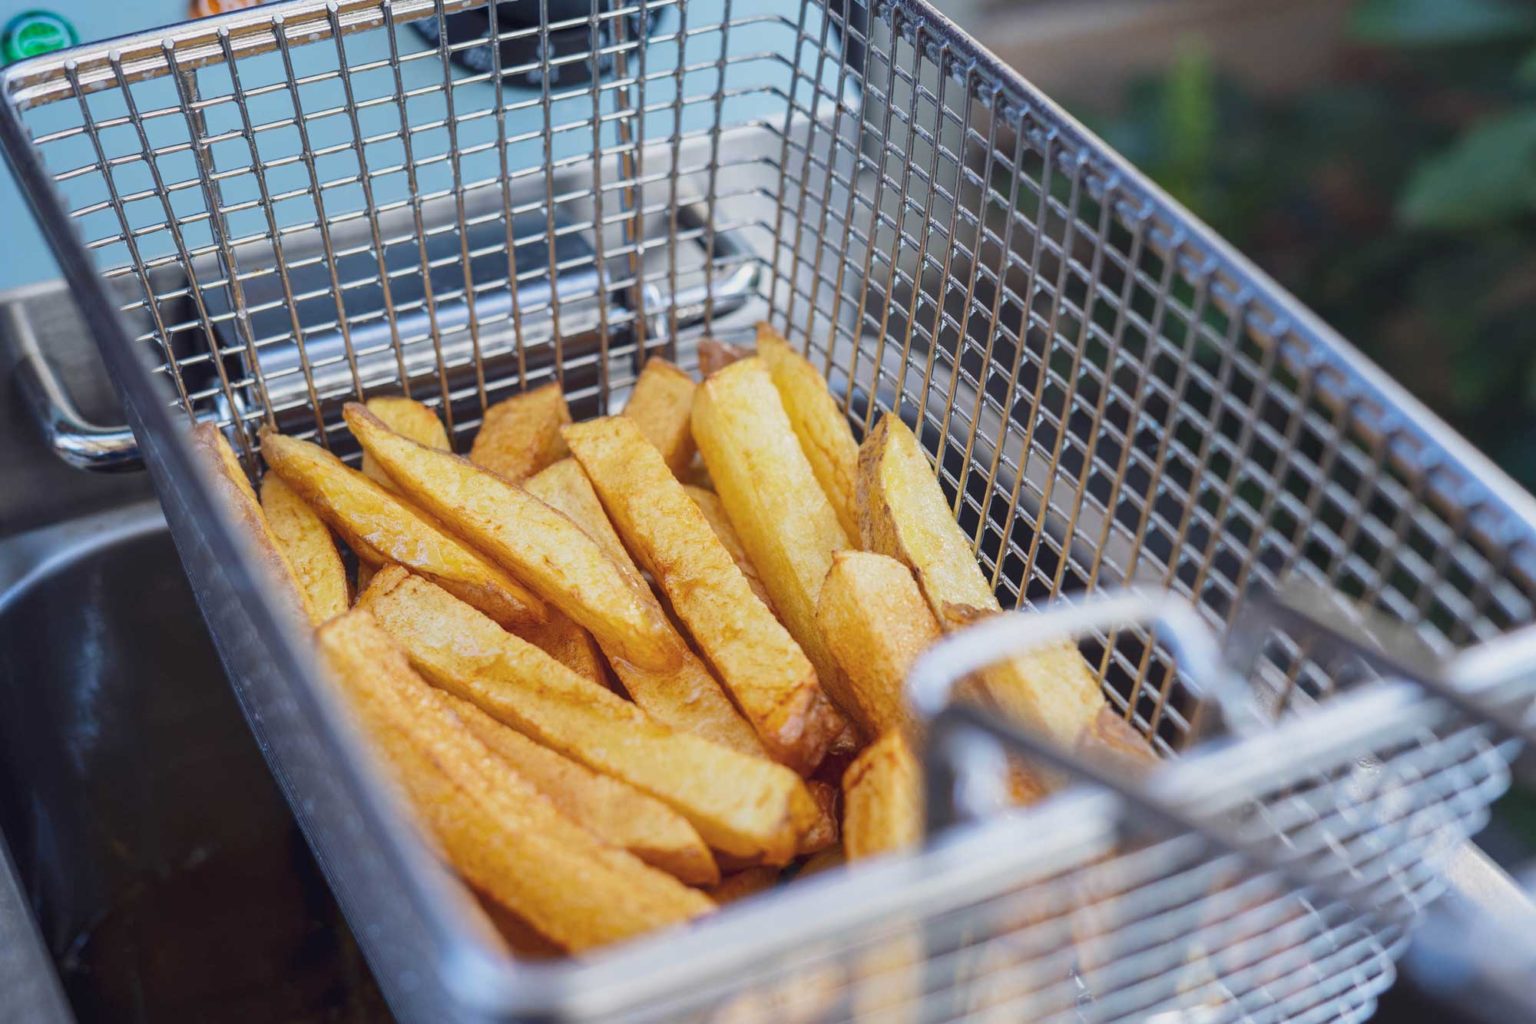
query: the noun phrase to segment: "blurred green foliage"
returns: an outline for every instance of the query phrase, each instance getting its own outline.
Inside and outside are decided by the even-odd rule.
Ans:
[[[1114,145],[1276,277],[1526,485],[1536,487],[1536,6],[1509,0],[1363,0],[1353,12],[1353,40],[1335,78],[1299,95],[1261,99],[1220,75],[1202,50],[1189,49],[1164,76],[1134,85],[1115,116],[1089,120]]]

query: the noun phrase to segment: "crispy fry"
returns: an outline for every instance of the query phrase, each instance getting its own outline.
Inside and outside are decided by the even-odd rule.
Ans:
[[[287,607],[301,613],[308,622],[315,621],[315,612],[311,610],[308,596],[283,546],[274,532],[250,482],[223,433],[213,423],[200,423],[191,430],[192,451],[210,470],[218,497],[239,524],[265,570],[272,585],[283,593]]]
[[[977,564],[972,548],[957,524],[937,480],[913,433],[898,417],[886,415],[861,445],[858,472],[858,498],[863,546],[902,561],[912,569],[932,610],[946,633],[980,616],[1000,611],[1000,605]],[[981,675],[982,690],[999,710],[1072,746],[1105,704],[1100,688],[1074,645],[1064,641],[987,669]]]
[[[559,429],[572,420],[564,395],[558,382],[552,383],[521,393],[489,407],[472,445],[469,459],[476,465],[516,483],[568,455]]]
[[[632,395],[623,410],[623,415],[633,420],[643,434],[660,452],[672,473],[680,477],[689,469],[696,451],[691,432],[690,421],[692,404],[697,385],[691,376],[673,364],[658,357],[652,357],[646,364],[635,384]]]
[[[504,625],[515,626],[543,621],[546,616],[543,602],[507,573],[438,528],[412,506],[314,444],[266,431],[262,435],[262,453],[271,468],[336,531],[362,559],[376,565],[398,562],[435,581]]]
[[[610,417],[567,426],[565,437],[623,539],[666,594],[670,602],[773,757],[805,775],[814,769],[843,723],[821,691],[814,668],[791,636],[758,598],[694,502],[669,471],[659,452],[647,441],[637,425],[622,417]]]
[[[746,578],[753,591],[765,605],[772,609],[772,600],[762,579],[751,562],[717,494],[712,491],[690,484],[685,484],[684,489],[697,505],[720,541],[724,546]]]
[[[561,812],[595,836],[692,885],[714,885],[721,875],[714,859],[695,829],[669,807],[620,781],[598,773],[542,745],[494,719],[472,703],[438,689],[434,693],[449,707],[477,738],[537,788]]]
[[[843,843],[848,860],[853,861],[913,846],[920,841],[923,829],[921,802],[921,777],[915,758],[902,733],[894,730],[886,733],[868,747],[850,767],[843,779],[844,802]]]
[[[801,780],[785,767],[734,751],[654,722],[634,705],[579,676],[425,580],[392,567],[379,573],[360,602],[407,651],[414,665],[435,684],[475,704],[500,721],[603,774],[611,775],[662,801],[686,818],[714,850],[771,864],[786,864],[817,814],[814,803]]]
[[[905,677],[918,655],[940,637],[940,627],[920,593],[910,569],[894,559],[874,553],[845,551],[836,553],[818,602],[818,626],[849,681],[852,701],[847,709],[869,736],[878,736],[895,728],[911,736],[917,724],[904,698]]]
[[[685,648],[680,668],[662,672],[646,671],[618,657],[609,660],[629,696],[652,718],[669,727],[708,739],[745,754],[767,756],[764,747],[711,672],[678,635],[678,643]],[[640,573],[613,528],[590,481],[574,459],[566,459],[544,470],[526,483],[531,492],[572,519],[604,548],[622,569],[639,581]]]
[[[706,378],[724,367],[749,356],[749,352],[741,347],[709,338],[704,338],[699,342],[698,351],[699,371],[702,377]]]
[[[818,814],[815,824],[802,838],[797,852],[803,856],[817,853],[834,846],[839,842],[838,811],[840,800],[840,788],[830,783],[816,780],[809,780],[806,784],[818,808]]]
[[[576,673],[606,687],[610,686],[599,647],[589,632],[556,609],[551,609],[549,621],[543,624],[517,628],[515,632]]]
[[[706,380],[696,395],[693,417],[694,436],[715,483],[716,490],[743,545],[772,596],[774,608],[815,667],[822,686],[839,706],[848,707],[846,684],[815,623],[816,603],[834,552],[851,546],[797,441],[765,363],[759,358],[747,358],[729,365]]]
[[[707,889],[710,898],[720,905],[725,905],[771,889],[778,883],[781,873],[779,869],[768,867],[748,867],[726,876],[717,884]]]
[[[287,558],[295,579],[306,598],[306,605],[313,624],[318,625],[349,608],[348,584],[344,565],[330,530],[319,517],[276,473],[266,475],[261,484],[261,504],[274,537]]]
[[[569,519],[522,488],[453,455],[427,448],[390,431],[361,405],[349,402],[343,412],[351,431],[405,494],[556,607],[626,659],[649,669],[672,669],[681,663],[682,655],[672,631],[643,586],[624,573],[589,536]]]
[[[471,887],[484,914],[514,957],[521,960],[545,960],[558,958],[564,954],[561,947],[544,936],[524,919],[501,904],[492,896]]]
[[[452,449],[445,427],[436,413],[423,403],[409,398],[396,396],[382,396],[369,399],[365,404],[368,409],[392,430],[421,444],[445,451]],[[362,473],[392,492],[395,488],[393,482],[365,451],[362,462]]]
[[[454,867],[471,883],[567,949],[579,951],[691,919],[711,909],[711,900],[623,851],[606,846],[562,814],[506,762],[494,756],[438,700],[368,613],[354,609],[326,623],[317,633],[322,658],[359,719],[384,756],[394,777]]]
[[[816,478],[836,513],[839,522],[850,538],[859,536],[859,528],[855,498],[858,449],[849,421],[831,394],[823,375],[766,322],[757,325],[757,353],[767,363],[791,424]]]

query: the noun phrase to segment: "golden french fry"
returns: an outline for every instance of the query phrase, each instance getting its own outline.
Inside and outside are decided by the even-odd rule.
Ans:
[[[795,773],[766,759],[747,756],[652,721],[637,706],[584,679],[429,582],[393,567],[380,572],[360,602],[406,650],[413,664],[436,685],[476,705],[500,721],[600,773],[617,778],[663,802],[687,819],[711,848],[740,858],[759,858],[767,864],[786,864],[793,856],[800,837],[814,822],[817,810],[807,789]]]
[[[410,499],[523,582],[621,656],[648,669],[670,669],[680,664],[683,657],[672,631],[645,588],[623,572],[587,534],[566,517],[520,487],[451,454],[424,447],[390,431],[362,406],[351,402],[344,407],[344,417],[355,437]]]
[[[762,579],[751,562],[717,494],[712,491],[690,484],[685,484],[684,489],[697,505],[720,541],[724,546],[746,578],[753,591],[765,605],[772,609],[772,600]]]
[[[633,420],[646,438],[660,451],[671,472],[680,477],[689,469],[696,450],[691,433],[690,421],[692,404],[697,385],[691,376],[673,364],[658,357],[652,357],[645,365],[623,410],[623,415]]]
[[[261,451],[269,466],[338,533],[361,559],[375,565],[399,562],[438,583],[504,625],[514,626],[540,622],[547,618],[543,602],[504,571],[441,530],[409,504],[316,445],[263,430]]]
[[[857,489],[863,547],[899,559],[913,570],[922,591],[944,631],[950,631],[979,616],[999,612],[1000,605],[978,565],[970,544],[956,522],[937,479],[911,430],[897,416],[885,415],[860,448]],[[981,690],[1001,711],[1071,746],[1105,705],[1101,689],[1073,643],[1063,641],[986,669],[981,675]]]
[[[548,623],[518,628],[515,632],[576,673],[605,687],[609,685],[601,653],[595,640],[588,631],[556,609],[551,609]]]
[[[306,597],[306,605],[313,624],[317,625],[349,609],[348,584],[344,565],[330,530],[320,518],[275,472],[263,478],[260,494],[262,507],[277,543],[287,557],[296,581]]]
[[[814,769],[843,723],[822,692],[810,661],[751,587],[698,508],[635,423],[623,417],[607,417],[566,427],[566,442],[591,481],[620,536],[666,594],[671,605],[773,757],[806,775]]]
[[[850,684],[851,703],[847,710],[870,737],[895,729],[912,736],[917,724],[907,704],[904,690],[906,675],[919,654],[939,638],[941,629],[921,594],[909,568],[895,559],[868,552],[836,552],[818,602],[818,625]]]
[[[806,784],[817,806],[818,814],[814,825],[802,837],[798,850],[801,856],[815,854],[837,845],[839,841],[838,810],[840,799],[840,788],[828,782],[809,779]]]
[[[523,918],[496,901],[494,897],[475,889],[471,886],[481,909],[511,954],[519,960],[544,960],[555,959],[565,954],[561,947],[544,936]]]
[[[453,866],[472,885],[532,924],[541,933],[571,951],[581,951],[690,919],[712,909],[710,899],[621,850],[607,846],[559,812],[532,784],[480,743],[434,696],[432,690],[411,668],[405,656],[365,611],[351,610],[321,626],[316,639],[324,662],[415,810]]]
[[[840,524],[851,539],[859,535],[856,496],[858,445],[848,420],[832,395],[822,374],[767,323],[759,323],[757,329],[757,353],[767,364],[791,424],[816,478],[836,513]]]
[[[516,483],[568,455],[559,429],[572,420],[563,392],[556,381],[489,406],[471,448],[470,462]]]
[[[665,805],[618,780],[596,772],[540,744],[488,715],[474,704],[441,690],[433,691],[468,728],[471,733],[536,787],[562,813],[603,841],[620,848],[691,885],[713,885],[719,881],[720,871],[707,846],[689,822]]]
[[[704,338],[699,342],[698,351],[699,370],[702,377],[706,378],[734,362],[747,357],[751,354],[741,347],[709,338]]]
[[[843,844],[848,860],[853,861],[915,846],[922,839],[921,774],[915,758],[902,732],[894,730],[886,733],[865,749],[849,768],[843,779],[844,810]]]
[[[710,897],[719,905],[725,905],[771,889],[778,883],[781,873],[779,869],[770,867],[748,867],[726,876],[717,884],[706,889]]]
[[[445,451],[451,450],[451,445],[443,422],[431,408],[416,400],[398,396],[381,396],[368,399],[365,406],[392,430],[421,444]],[[395,490],[393,482],[365,451],[361,468],[363,473],[387,489]]]
[[[746,754],[766,756],[765,749],[750,725],[737,710],[708,668],[679,635],[678,644],[684,648],[683,663],[676,669],[659,672],[642,669],[618,657],[609,660],[628,694],[651,718],[674,729],[700,736]],[[530,492],[567,515],[600,544],[624,571],[640,581],[640,573],[612,526],[590,481],[574,459],[565,459],[526,481]]]
[[[772,596],[774,609],[815,667],[821,684],[839,706],[847,706],[846,684],[815,623],[816,603],[834,552],[852,546],[801,449],[764,361],[754,357],[736,361],[708,378],[697,392],[692,420],[694,436],[712,476],[718,494],[743,545]]]
[[[210,470],[218,498],[235,519],[250,542],[254,552],[264,567],[270,583],[282,593],[287,607],[302,614],[309,623],[315,621],[315,612],[311,609],[309,596],[300,582],[295,568],[257,499],[256,493],[223,433],[213,423],[200,423],[191,430],[192,451]]]

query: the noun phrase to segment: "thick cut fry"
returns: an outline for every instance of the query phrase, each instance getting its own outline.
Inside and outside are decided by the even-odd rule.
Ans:
[[[1090,725],[1078,739],[1078,748],[1082,753],[1106,763],[1117,764],[1127,771],[1142,774],[1148,769],[1160,764],[1161,760],[1147,740],[1106,702]]]
[[[896,558],[911,567],[929,604],[945,632],[960,627],[977,616],[999,612],[1000,605],[977,564],[970,545],[953,516],[939,483],[911,430],[898,418],[887,414],[866,439],[860,450],[857,487],[863,547]],[[999,710],[1072,746],[1105,704],[1100,688],[1074,645],[1064,641],[987,669],[981,675],[981,689]]]
[[[306,605],[313,624],[317,625],[349,609],[348,584],[344,565],[330,530],[320,518],[276,473],[265,476],[261,486],[261,504],[276,541],[287,557],[296,581],[306,597]]]
[[[794,772],[764,759],[747,756],[652,721],[638,707],[580,677],[429,582],[392,567],[379,573],[361,603],[408,652],[413,664],[435,684],[475,704],[500,721],[603,774],[613,776],[663,802],[687,819],[713,849],[741,858],[758,858],[769,864],[787,864],[804,832],[814,824],[816,809],[808,790]]]
[[[396,780],[448,859],[468,882],[532,924],[542,934],[575,952],[697,917],[713,907],[708,898],[623,851],[604,844],[556,810],[534,786],[480,743],[438,700],[368,613],[354,609],[326,623],[316,634],[323,659],[364,728],[384,756]]]
[[[706,378],[724,367],[749,356],[749,352],[741,347],[709,338],[705,338],[700,341],[698,348],[698,356],[699,370],[702,377]]]
[[[564,955],[564,951],[556,944],[543,935],[524,919],[501,904],[491,895],[475,890],[475,895],[484,914],[514,957],[520,960],[545,960],[554,959]]]
[[[765,748],[705,664],[678,635],[678,643],[684,647],[683,662],[676,670],[658,672],[642,669],[620,658],[611,658],[611,664],[628,694],[651,718],[674,729],[700,736],[743,753],[766,757]],[[604,548],[624,570],[640,580],[640,573],[613,528],[590,481],[574,459],[566,459],[548,468],[526,482],[531,492],[572,519]]]
[[[365,404],[368,409],[392,430],[421,444],[445,451],[451,450],[451,445],[444,425],[435,412],[423,403],[409,398],[394,396],[370,398]],[[389,490],[394,490],[393,482],[365,451],[361,467],[364,474]]]
[[[843,779],[844,803],[843,844],[848,860],[853,861],[915,846],[922,838],[921,780],[918,765],[904,736],[898,731],[890,731],[872,743],[851,765]]]
[[[556,381],[543,386],[514,396],[489,407],[473,443],[469,458],[474,464],[514,482],[518,482],[568,455],[559,430],[572,420],[563,392]]]
[[[561,812],[595,836],[692,885],[712,885],[719,881],[720,872],[707,846],[689,823],[669,807],[620,781],[598,773],[538,743],[489,716],[477,706],[441,690],[434,691],[480,741],[529,781]]]
[[[309,623],[315,621],[315,612],[311,610],[308,595],[300,583],[296,571],[257,499],[256,493],[227,440],[213,423],[200,423],[191,430],[191,439],[194,453],[209,469],[218,496],[251,543],[253,551],[264,566],[270,582],[282,593],[287,607],[302,614]]]
[[[515,632],[576,673],[606,687],[609,685],[598,645],[589,632],[558,610],[550,610],[549,621],[544,624],[518,628]]]
[[[349,428],[406,495],[549,602],[625,658],[648,669],[673,669],[683,660],[674,635],[645,588],[624,573],[587,534],[566,517],[520,487],[451,454],[426,448],[390,431],[361,405],[350,403],[343,410]]]
[[[712,491],[690,484],[685,484],[685,490],[698,506],[708,523],[746,578],[753,591],[765,605],[772,609],[772,600],[762,579],[751,562],[717,494]]]
[[[653,357],[646,364],[635,384],[632,395],[623,410],[623,415],[633,420],[643,434],[661,453],[671,472],[680,477],[688,470],[695,453],[690,424],[691,410],[697,384],[689,374],[664,359]]]
[[[897,560],[871,552],[837,552],[821,592],[818,608],[818,626],[849,682],[851,702],[847,710],[870,737],[895,729],[911,735],[917,724],[906,702],[904,689],[907,672],[920,653],[938,639],[941,630],[908,568]]]
[[[767,363],[791,424],[816,478],[832,506],[844,531],[853,539],[859,535],[856,498],[858,447],[848,420],[829,391],[825,377],[766,322],[757,326],[757,353]]]
[[[294,489],[337,532],[362,559],[374,565],[397,563],[410,567],[509,627],[537,623],[547,618],[543,602],[497,566],[442,531],[410,505],[316,445],[263,430],[262,453],[272,470]]]
[[[822,692],[810,661],[769,609],[755,594],[703,515],[636,424],[622,417],[608,417],[566,427],[565,439],[590,480],[621,537],[666,594],[671,605],[773,757],[805,775],[814,770],[843,723]]]
[[[799,445],[765,363],[756,357],[730,364],[706,380],[695,397],[693,433],[732,524],[772,596],[774,608],[815,667],[822,686],[840,706],[846,706],[845,683],[815,624],[816,603],[834,552],[851,546]]]
[[[767,867],[749,867],[728,875],[717,884],[707,890],[710,898],[720,905],[732,903],[771,889],[778,883],[781,873],[779,869]]]
[[[808,780],[807,786],[818,808],[818,816],[812,828],[802,837],[798,851],[801,856],[814,854],[836,845],[839,841],[838,812],[840,797],[839,787],[824,781]]]

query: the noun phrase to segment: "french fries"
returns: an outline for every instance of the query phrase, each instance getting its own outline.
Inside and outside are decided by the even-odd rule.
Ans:
[[[568,455],[560,435],[560,428],[572,420],[560,383],[552,382],[517,395],[488,407],[468,458],[476,465],[517,483]]]
[[[922,838],[921,776],[916,760],[904,736],[897,730],[886,733],[865,749],[848,769],[843,780],[844,807],[843,846],[849,862],[915,846]]]
[[[720,905],[732,903],[771,889],[778,883],[782,873],[777,869],[766,867],[749,867],[726,876],[716,885],[710,887],[708,891],[710,898]]]
[[[239,525],[265,570],[270,583],[281,592],[287,607],[313,623],[316,614],[310,607],[308,595],[300,584],[295,569],[273,530],[251,484],[226,438],[213,423],[200,423],[191,430],[193,454],[209,468],[218,498]]]
[[[565,516],[529,494],[526,490],[451,454],[424,447],[394,433],[358,403],[348,403],[343,412],[351,432],[407,496],[599,639],[602,643],[644,669],[672,669],[683,659],[668,624],[640,585],[623,573],[592,539]]]
[[[567,444],[593,484],[618,532],[668,597],[673,607],[773,757],[805,775],[814,770],[843,723],[823,694],[810,661],[750,585],[701,512],[635,423],[620,416],[571,425],[564,430]]]
[[[647,362],[635,384],[631,397],[623,410],[623,415],[634,421],[643,435],[662,455],[671,472],[680,478],[685,474],[692,462],[696,450],[691,432],[690,421],[693,399],[697,386],[692,377],[673,364],[658,357],[652,357]]]
[[[699,342],[698,353],[699,373],[706,379],[717,371],[751,354],[748,351],[737,346],[710,338],[704,338]]]
[[[941,626],[948,631],[1002,609],[979,567],[971,547],[954,518],[937,479],[910,429],[897,417],[885,415],[860,448],[857,489],[862,540],[865,548],[899,559],[913,570],[923,593]],[[999,710],[1071,747],[1106,706],[1100,687],[1074,645],[1064,641],[994,666],[981,673],[981,689]]]
[[[441,530],[408,503],[316,445],[263,430],[260,450],[269,466],[335,530],[361,558],[373,564],[400,563],[422,574],[506,626],[539,623],[547,618],[543,602],[504,571]]]
[[[711,853],[692,825],[664,804],[617,780],[600,774],[536,742],[491,717],[474,704],[437,689],[433,693],[459,718],[473,735],[522,775],[560,811],[592,834],[691,885],[710,886],[720,881],[720,871]]]
[[[606,845],[559,812],[531,783],[491,753],[442,705],[368,613],[354,609],[326,623],[317,632],[318,647],[326,667],[444,855],[467,881],[567,950],[580,951],[692,919],[714,907],[709,898],[624,852]]]
[[[809,792],[793,771],[763,759],[747,756],[652,721],[638,707],[580,677],[428,581],[392,566],[377,575],[360,603],[407,652],[413,665],[436,685],[476,705],[496,719],[600,773],[615,777],[663,802],[687,819],[713,849],[739,859],[756,859],[767,865],[787,864],[818,813]]]
[[[685,484],[684,489],[694,501],[717,536],[747,580],[753,591],[766,606],[772,609],[772,600],[762,579],[751,562],[718,496],[714,492],[692,484]]]
[[[676,636],[684,658],[677,669],[659,672],[642,669],[618,657],[610,662],[629,696],[653,719],[679,731],[688,732],[746,754],[766,756],[765,750],[751,726],[738,712],[715,677],[680,636]],[[568,458],[542,471],[526,483],[530,492],[567,515],[604,548],[621,568],[639,581],[640,574],[608,518],[597,495],[577,461]]]
[[[591,634],[557,609],[550,609],[547,623],[517,628],[515,632],[579,675],[606,687],[608,683],[601,652]]]
[[[848,420],[831,394],[823,375],[766,322],[757,325],[757,353],[768,366],[790,422],[817,480],[837,515],[839,523],[851,539],[859,536],[856,496],[858,446]]]
[[[840,789],[830,783],[817,780],[809,780],[806,784],[817,806],[818,814],[813,825],[802,837],[798,851],[801,856],[812,855],[836,846],[839,840],[838,814],[840,801]]]
[[[442,421],[427,405],[409,398],[392,396],[370,398],[365,404],[368,409],[392,430],[421,444],[445,451],[451,450],[451,444]],[[393,482],[365,451],[361,467],[364,474],[389,490],[394,490]]]
[[[712,375],[701,385],[696,396],[692,422],[694,437],[732,524],[772,596],[774,609],[814,666],[821,684],[840,708],[849,706],[850,694],[815,622],[816,604],[834,552],[852,546],[805,458],[764,361],[754,357],[736,361]]]
[[[272,474],[262,479],[260,492],[261,506],[278,546],[285,554],[299,588],[305,596],[306,607],[312,623],[317,625],[349,609],[348,583],[343,562],[329,529],[320,518],[279,476]]]
[[[835,554],[819,598],[817,624],[848,680],[851,700],[846,709],[870,737],[897,730],[913,736],[917,725],[905,700],[905,677],[919,654],[939,638],[941,628],[920,593],[910,569],[894,559],[869,552],[842,551]]]

